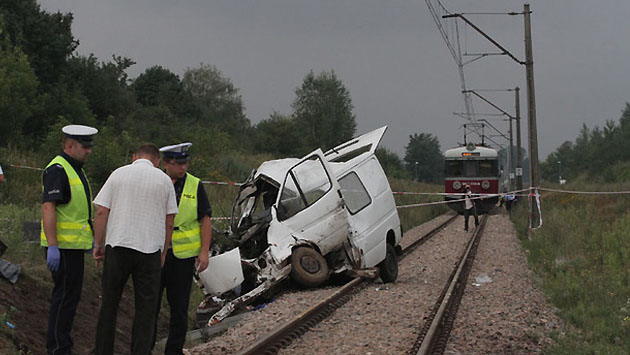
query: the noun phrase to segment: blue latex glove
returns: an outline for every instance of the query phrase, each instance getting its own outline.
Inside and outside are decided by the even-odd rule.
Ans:
[[[53,272],[57,272],[60,262],[60,252],[58,246],[49,246],[47,252],[47,263],[48,269],[49,269]]]

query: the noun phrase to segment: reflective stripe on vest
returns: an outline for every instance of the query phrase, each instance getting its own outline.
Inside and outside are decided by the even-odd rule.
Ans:
[[[200,180],[192,175],[187,173],[182,193],[178,207],[178,214],[176,215],[174,223],[175,229],[172,236],[172,242],[173,252],[175,256],[181,259],[196,256],[201,252],[201,245],[200,224],[197,218],[197,191]]]
[[[55,164],[60,164],[63,168],[68,178],[71,193],[69,202],[65,204],[56,204],[56,233],[59,248],[66,249],[82,249],[87,250],[92,248],[93,234],[91,227],[88,221],[92,217],[88,215],[88,196],[90,204],[92,200],[90,188],[89,191],[90,196],[86,195],[85,189],[78,174],[68,161],[61,156],[57,156],[45,167],[47,168]],[[43,221],[42,219],[40,238],[42,247],[48,245],[43,226]],[[86,180],[89,188],[89,182],[86,175]]]

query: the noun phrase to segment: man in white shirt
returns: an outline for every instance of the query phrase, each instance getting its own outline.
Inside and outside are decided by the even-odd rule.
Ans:
[[[465,225],[465,231],[468,231],[469,219],[470,213],[472,212],[474,216],[476,228],[479,225],[478,216],[476,207],[471,190],[470,185],[465,185],[465,193],[464,197],[465,201],[464,211]]]
[[[166,250],[171,241],[175,215],[177,214],[177,204],[171,179],[159,168],[159,149],[154,144],[145,144],[138,149],[132,164],[116,169],[108,179],[94,201],[97,208],[94,225],[94,245],[93,256],[97,263],[104,259],[102,286],[102,302],[97,326],[95,350],[95,354],[113,354],[117,312],[120,299],[129,274],[133,279],[135,298],[135,313],[132,332],[132,354],[150,354],[151,350],[159,289],[161,272]]]
[[[4,183],[4,175],[1,165],[0,166],[0,183]]]

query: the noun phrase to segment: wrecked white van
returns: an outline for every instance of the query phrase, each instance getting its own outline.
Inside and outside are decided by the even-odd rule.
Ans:
[[[242,269],[233,268],[233,275],[224,275],[238,283],[242,280],[241,289],[245,294],[228,303],[209,320],[210,326],[226,317],[239,305],[246,303],[269,289],[287,277],[306,287],[316,287],[325,282],[331,274],[365,270],[378,266],[378,275],[385,283],[396,280],[398,273],[397,254],[402,231],[392,192],[385,174],[374,153],[387,127],[383,127],[336,147],[325,153],[318,149],[301,159],[290,158],[264,162],[255,170],[241,187],[233,207],[229,236],[238,244]],[[205,289],[212,289],[212,285],[204,283]],[[214,272],[209,266],[208,273]]]

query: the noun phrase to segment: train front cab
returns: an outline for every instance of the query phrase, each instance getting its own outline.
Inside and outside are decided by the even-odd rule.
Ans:
[[[466,149],[450,149],[445,155],[445,193],[460,194],[463,195],[445,195],[446,201],[458,200],[463,198],[464,188],[467,184],[471,186],[471,191],[475,195],[497,194],[499,190],[498,164],[496,153],[493,149],[486,148],[478,152],[480,146],[472,152],[466,151]],[[498,200],[498,196],[490,197],[476,200],[478,213],[486,213],[494,207]],[[462,214],[464,210],[464,201],[448,203],[450,208]]]

